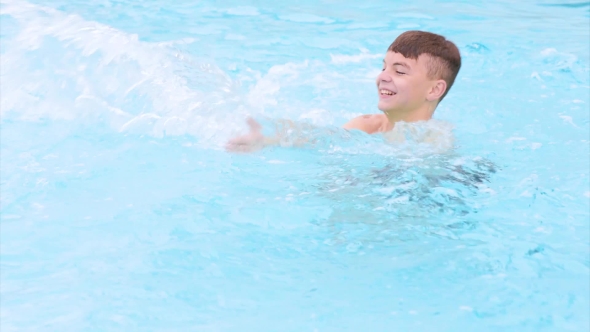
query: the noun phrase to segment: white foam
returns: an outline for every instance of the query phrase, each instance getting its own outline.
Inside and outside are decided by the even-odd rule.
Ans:
[[[412,123],[404,122],[398,122],[391,131],[384,133],[384,137],[389,143],[397,146],[410,148],[411,152],[419,154],[422,152],[427,154],[434,153],[442,153],[450,151],[454,148],[454,136],[453,131],[454,127],[451,123],[440,120],[432,119],[428,121],[421,121]]]
[[[362,49],[360,54],[352,55],[348,55],[330,54],[331,60],[332,63],[337,64],[358,63],[367,60],[375,59],[383,57],[383,54],[371,54],[367,49]]]
[[[562,115],[558,116],[566,123],[571,125],[575,127],[579,127],[573,122],[573,118],[570,116]]]
[[[546,64],[551,70],[560,69],[565,69],[569,70],[573,68],[574,64],[578,61],[578,57],[573,54],[562,52],[560,52],[554,48],[548,48],[541,51],[540,54]]]
[[[194,42],[195,38],[161,43],[151,43],[139,41],[138,36],[126,33],[100,23],[87,21],[76,15],[67,14],[53,9],[16,0],[2,0],[1,14],[10,16],[18,22],[20,30],[15,37],[7,41],[5,51],[1,59],[2,66],[0,111],[3,117],[9,114],[25,120],[36,120],[42,118],[71,120],[88,116],[109,118],[108,122],[118,130],[124,131],[143,126],[148,133],[158,136],[171,133],[182,134],[187,133],[203,137],[214,137],[213,129],[226,123],[215,116],[202,116],[215,108],[222,109],[238,96],[235,83],[215,65],[197,60],[176,50],[171,46]],[[189,122],[194,124],[195,120],[206,120],[197,125],[189,126]]]
[[[250,90],[248,96],[248,101],[251,107],[259,106],[263,107],[266,105],[277,105],[278,103],[276,96],[279,91],[286,81],[293,81],[298,78],[301,70],[308,67],[309,63],[306,61],[302,63],[287,63],[283,65],[277,65],[273,66],[269,69],[268,73],[263,76],[257,75],[257,82]]]

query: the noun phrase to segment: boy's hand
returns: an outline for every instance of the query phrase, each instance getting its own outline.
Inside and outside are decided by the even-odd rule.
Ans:
[[[247,121],[250,131],[249,133],[241,136],[238,136],[228,141],[225,146],[226,151],[231,152],[252,152],[260,149],[264,147],[265,138],[262,133],[262,126],[256,121],[252,118],[248,118]]]

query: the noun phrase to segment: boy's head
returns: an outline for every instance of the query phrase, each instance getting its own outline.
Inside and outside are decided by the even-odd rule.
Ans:
[[[379,109],[386,113],[397,113],[401,116],[415,112],[432,113],[438,104],[446,95],[453,84],[461,65],[461,57],[458,48],[450,41],[446,40],[443,36],[432,33],[420,31],[407,31],[399,36],[390,46],[384,60],[383,72],[377,77],[377,83],[379,94]]]

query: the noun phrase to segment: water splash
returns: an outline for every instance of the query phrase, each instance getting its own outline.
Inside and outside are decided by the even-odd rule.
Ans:
[[[189,134],[201,139],[213,139],[233,122],[223,116],[229,112],[238,115],[245,110],[240,101],[239,84],[231,79],[214,64],[194,57],[184,52],[174,43],[151,43],[140,41],[137,35],[128,34],[103,24],[87,21],[76,15],[69,15],[53,9],[20,1],[2,1],[1,14],[16,21],[20,29],[16,35],[8,40],[2,57],[1,100],[2,118],[35,121],[43,119],[62,119],[69,120],[92,119],[109,123],[116,131],[149,134],[156,136]]]

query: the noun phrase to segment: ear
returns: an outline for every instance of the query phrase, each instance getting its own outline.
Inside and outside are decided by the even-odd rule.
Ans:
[[[429,101],[433,101],[440,100],[440,99],[445,92],[447,88],[447,84],[444,80],[440,79],[433,82],[433,84],[430,89],[427,95],[426,99]]]

